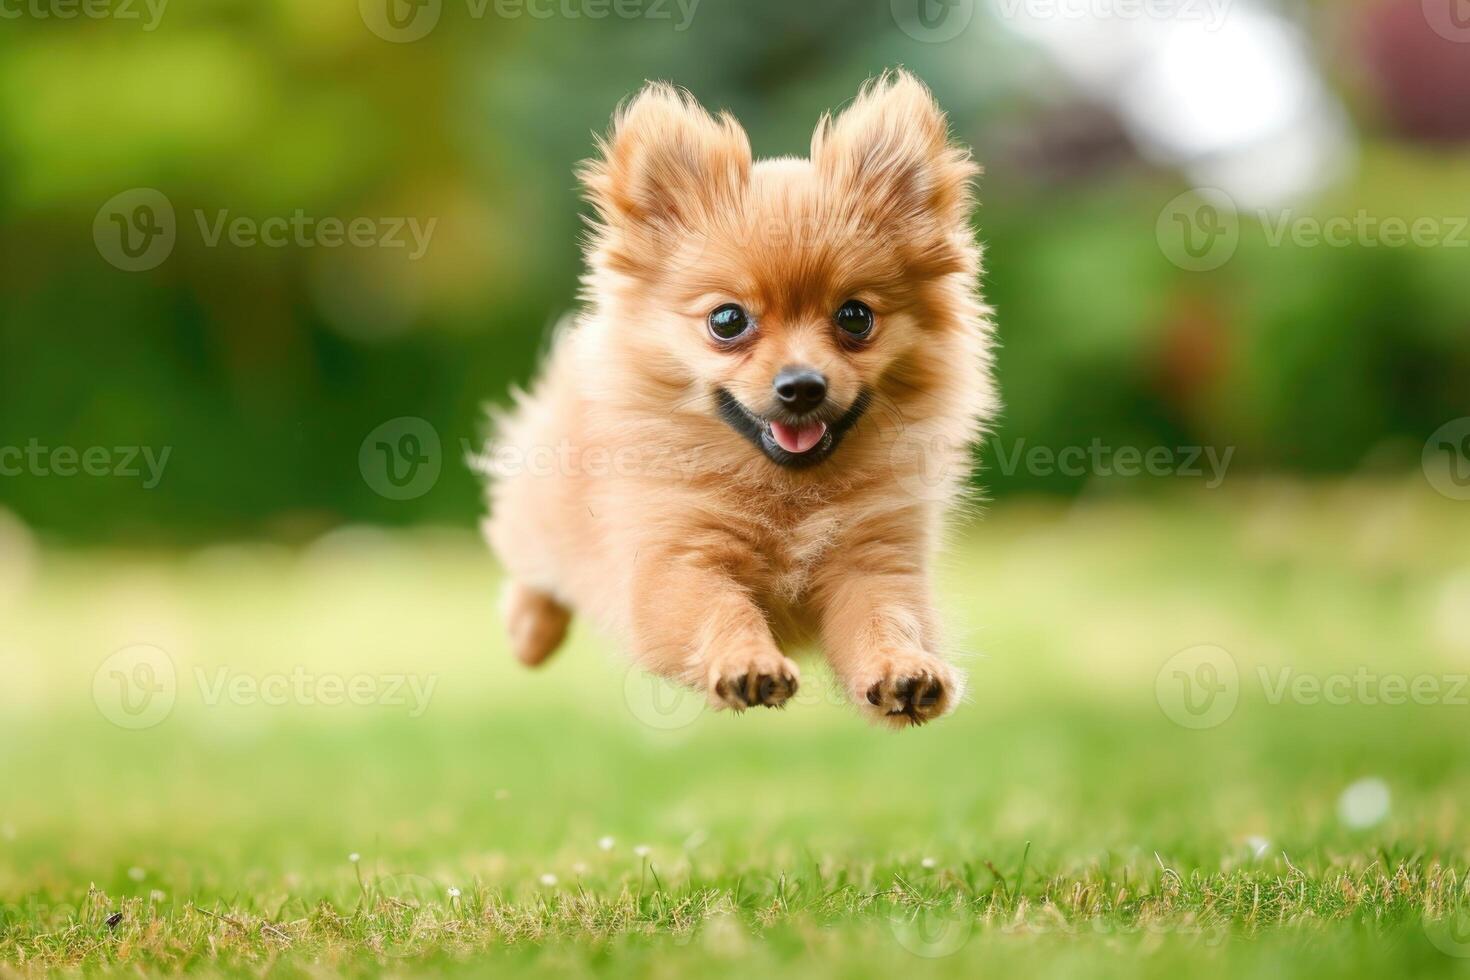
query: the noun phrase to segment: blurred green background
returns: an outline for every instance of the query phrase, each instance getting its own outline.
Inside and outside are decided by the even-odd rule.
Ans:
[[[195,0],[62,18],[62,3],[4,0],[0,52],[0,446],[170,448],[162,479],[61,477],[28,462],[0,476],[0,504],[57,540],[170,544],[249,536],[305,541],[342,522],[468,524],[479,510],[477,482],[460,462],[481,431],[482,406],[530,376],[551,325],[575,305],[583,208],[571,173],[619,102],[648,78],[669,78],[741,117],[760,156],[803,153],[819,113],[847,102],[866,78],[901,63],[926,79],[986,168],[977,223],[988,249],[987,294],[997,308],[1005,413],[995,437],[1002,456],[1040,446],[1210,447],[1234,450],[1231,473],[1411,472],[1435,429],[1470,412],[1470,27],[1415,0],[1348,0],[1295,4],[1195,0],[1168,17],[1070,17],[1066,0],[991,0],[918,10],[914,1],[726,0],[562,6],[491,1]],[[399,417],[424,418],[442,440],[442,473],[431,489],[402,501],[376,493],[358,463],[366,435]],[[174,245],[151,269],[127,271],[114,221],[137,221],[137,188],[159,193],[174,216]],[[1036,465],[1000,466],[993,446],[982,481],[993,496],[1152,484]],[[1177,196],[1194,187],[1221,188],[1230,206],[1198,217],[1201,235],[1227,220],[1220,250],[1202,256],[1175,239]],[[368,219],[374,240],[409,218],[427,235],[422,246],[327,246],[321,221]],[[214,230],[238,219],[309,222],[280,247]],[[1334,217],[1354,222],[1345,241],[1314,243],[1309,229]],[[1416,245],[1372,229],[1392,220],[1428,229]]]

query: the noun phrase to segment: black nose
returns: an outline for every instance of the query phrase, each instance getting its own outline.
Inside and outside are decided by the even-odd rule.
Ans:
[[[826,398],[827,384],[824,375],[814,369],[802,367],[788,367],[779,372],[774,381],[775,392],[783,407],[796,414],[804,414],[818,408]]]

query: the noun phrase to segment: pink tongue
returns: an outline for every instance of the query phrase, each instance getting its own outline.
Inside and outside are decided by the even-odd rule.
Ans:
[[[775,421],[771,421],[771,432],[776,442],[783,450],[795,454],[804,454],[818,444],[826,433],[827,426],[819,421],[799,426],[791,426]]]

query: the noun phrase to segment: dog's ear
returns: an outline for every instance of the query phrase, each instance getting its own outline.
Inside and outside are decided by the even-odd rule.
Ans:
[[[601,221],[609,228],[625,230],[635,226],[653,226],[674,230],[694,228],[698,219],[739,194],[748,179],[753,159],[748,137],[739,124],[726,112],[715,118],[688,93],[665,83],[651,83],[619,110],[607,139],[599,139],[599,158],[584,163],[578,174]]]
[[[853,104],[834,120],[830,115],[823,117],[812,138],[812,161],[835,183],[862,197],[870,217],[888,227],[907,222],[947,230],[968,222],[973,203],[972,182],[980,171],[967,150],[950,143],[947,119],[926,86],[908,71],[896,70],[866,84]]]

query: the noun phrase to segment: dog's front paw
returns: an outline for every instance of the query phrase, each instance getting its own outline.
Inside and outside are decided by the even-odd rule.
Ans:
[[[729,708],[739,711],[758,706],[780,708],[797,692],[799,684],[799,671],[795,663],[778,653],[771,652],[746,657],[734,656],[722,658],[710,667],[708,683],[710,700],[718,708]]]
[[[891,653],[878,657],[873,667],[855,679],[853,696],[877,721],[899,728],[920,725],[950,712],[960,695],[960,677],[948,663],[929,653]]]

